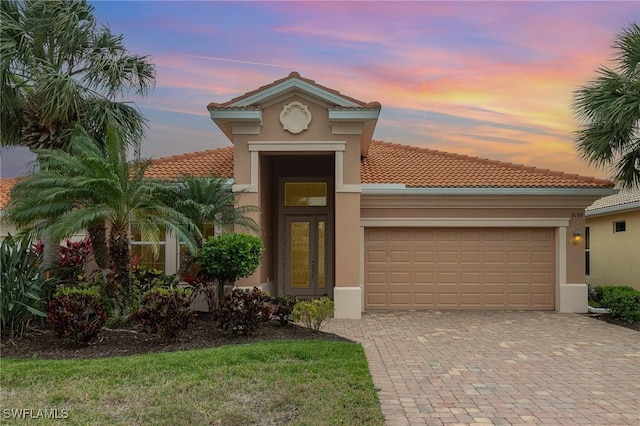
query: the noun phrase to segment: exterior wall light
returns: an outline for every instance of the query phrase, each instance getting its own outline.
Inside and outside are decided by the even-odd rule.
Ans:
[[[582,231],[579,229],[575,229],[572,236],[572,244],[575,246],[579,245],[584,239],[584,237]]]

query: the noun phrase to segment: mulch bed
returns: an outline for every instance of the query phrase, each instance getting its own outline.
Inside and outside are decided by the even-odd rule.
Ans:
[[[158,336],[148,334],[135,327],[111,328],[103,328],[97,338],[86,347],[76,348],[64,340],[55,337],[50,330],[31,329],[21,338],[17,338],[12,342],[4,339],[0,345],[1,357],[21,358],[62,359],[87,359],[153,353],[169,352],[216,347],[234,344],[245,344],[265,341],[309,339],[313,340],[350,341],[342,337],[331,333],[317,332],[292,324],[280,325],[278,321],[270,321],[248,336],[237,336],[218,329],[216,321],[211,320],[209,314],[201,314],[195,323],[182,333],[176,341],[169,341]]]
[[[632,329],[640,332],[640,320],[633,323],[629,323],[620,319],[614,317],[609,314],[585,314],[586,316],[602,321],[612,324]]]
[[[248,336],[237,336],[218,329],[217,324],[208,314],[200,314],[196,322],[186,330],[174,341],[169,341],[158,336],[145,333],[136,327],[104,328],[95,340],[85,347],[78,348],[74,347],[64,340],[56,338],[49,329],[29,329],[22,338],[17,338],[12,342],[6,339],[0,343],[0,352],[2,357],[20,358],[63,359],[85,359],[153,353],[169,352],[216,347],[227,345],[245,344],[265,341],[309,339],[313,340],[350,341],[345,338],[331,333],[315,332],[303,327],[293,324],[280,325],[278,321],[270,321]],[[630,324],[606,314],[586,314],[591,318],[635,330],[640,332],[640,321]]]

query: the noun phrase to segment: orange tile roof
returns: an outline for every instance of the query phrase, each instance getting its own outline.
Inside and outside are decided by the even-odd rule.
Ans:
[[[269,84],[259,87],[259,88],[246,93],[221,104],[217,103],[210,103],[207,107],[209,110],[214,109],[225,109],[229,107],[233,104],[239,101],[276,85],[290,79],[296,78],[312,85],[358,104],[363,107],[366,107],[370,104],[345,95],[334,89],[321,85],[310,79],[302,77],[297,71],[293,71],[286,77],[277,80]]]
[[[366,158],[361,161],[361,182],[368,184],[384,183],[391,184],[403,184],[409,187],[467,188],[476,187],[496,187],[563,188],[567,187],[580,188],[608,188],[614,185],[610,181],[532,167],[427,149],[377,141],[372,141]],[[204,175],[213,173],[225,177],[233,177],[233,147],[218,149],[156,159],[148,170],[146,175],[156,178],[175,178],[182,174]]]
[[[0,210],[4,210],[9,201],[10,197],[10,192],[13,187],[21,178],[0,178]]]
[[[553,171],[509,163],[443,152],[429,149],[413,147],[372,140],[367,157],[361,161],[361,182],[372,184],[380,183],[395,184],[404,184],[408,187],[431,187],[442,188],[499,187],[556,188],[562,187],[585,188],[613,187],[613,183],[605,180]]]
[[[226,147],[217,149],[159,158],[152,161],[152,165],[147,169],[146,176],[153,178],[164,179],[174,179],[182,175],[188,174],[197,176],[212,175],[223,177],[233,177],[233,164],[234,152],[233,147]]]
[[[610,188],[615,185],[610,181],[532,167],[427,149],[378,141],[372,141],[366,158],[361,161],[361,180],[363,184],[403,184],[409,187],[446,188]],[[154,159],[146,174],[149,178],[174,179],[187,174],[199,176],[212,175],[233,178],[233,168],[234,152],[233,147],[222,148]],[[8,202],[10,190],[19,178],[0,179],[0,210],[4,208]]]

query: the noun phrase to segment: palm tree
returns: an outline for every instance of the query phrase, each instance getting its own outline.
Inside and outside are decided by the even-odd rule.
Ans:
[[[193,255],[202,248],[203,241],[207,235],[212,236],[213,229],[217,227],[225,227],[234,225],[255,232],[259,229],[257,224],[248,214],[260,211],[256,206],[236,206],[239,192],[233,192],[231,183],[227,179],[214,176],[205,176],[201,177],[186,175],[178,178],[177,182],[166,185],[163,197],[165,202],[189,218],[199,232],[192,234],[195,244],[195,252],[189,251],[183,255],[176,278],[177,281],[186,274],[193,262]]]
[[[35,152],[40,149],[65,149],[70,141],[71,130],[78,122],[94,140],[104,144],[108,123],[122,135],[121,140],[139,148],[146,126],[145,119],[134,106],[117,100],[130,91],[145,96],[155,84],[155,69],[145,56],[132,55],[124,48],[122,36],[113,34],[107,27],[99,26],[93,14],[94,8],[84,0],[1,0],[0,5],[0,83],[2,102],[0,109],[0,146],[25,146]],[[104,268],[106,250],[104,225],[95,222],[89,230],[96,253],[96,262]],[[57,257],[57,253],[50,254],[43,263],[48,267]],[[50,242],[44,246],[52,246],[56,242]]]
[[[611,167],[615,180],[623,187],[640,186],[640,25],[633,23],[618,35],[613,47],[617,50],[615,61],[617,65],[615,71],[604,66],[597,69],[598,77],[576,91],[573,104],[574,111],[581,123],[576,145],[581,157],[591,164],[600,167],[607,166]]]
[[[22,229],[33,231],[39,230],[54,239],[61,240],[95,223],[106,223],[110,230],[108,243],[110,260],[113,264],[113,280],[108,281],[107,292],[112,299],[123,301],[125,307],[130,296],[130,228],[138,231],[145,240],[157,243],[161,229],[165,229],[185,242],[190,250],[195,250],[195,236],[200,237],[199,232],[186,216],[162,202],[159,196],[164,190],[162,182],[143,177],[149,163],[140,161],[129,163],[126,159],[126,149],[117,131],[110,127],[103,147],[98,144],[80,128],[76,128],[78,134],[72,138],[67,151],[51,149],[36,150],[43,167],[40,171],[24,179],[14,186],[7,210],[7,219]],[[42,218],[56,217],[55,221],[42,225]]]

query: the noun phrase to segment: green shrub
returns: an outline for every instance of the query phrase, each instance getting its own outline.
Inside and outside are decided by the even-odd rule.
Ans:
[[[52,281],[47,279],[45,275],[39,271],[39,258],[36,252],[29,247],[18,242],[10,236],[1,241],[0,249],[0,334],[4,337],[12,338],[23,334],[25,328],[35,316],[40,317],[46,317],[44,295],[52,285]]]
[[[235,334],[247,335],[259,327],[265,322],[270,320],[273,310],[270,298],[267,293],[255,287],[251,290],[235,288],[229,294],[225,295],[223,302],[214,315],[222,329],[228,330]]]
[[[131,285],[138,289],[143,293],[157,287],[169,288],[174,279],[175,275],[165,275],[162,271],[150,268],[141,265],[131,266],[130,273]]]
[[[195,322],[196,314],[190,307],[192,300],[192,291],[187,289],[171,287],[167,289],[163,288],[156,288],[149,291],[142,297],[140,309],[129,315],[129,319],[140,324],[147,333],[155,334],[158,333],[165,337],[174,339],[191,324]]]
[[[98,334],[104,325],[107,318],[107,314],[98,301],[99,295],[95,289],[87,289],[69,288],[63,290],[49,302],[49,312],[47,317],[47,321],[51,326],[55,335],[60,338],[69,338],[76,346],[85,345]]]
[[[313,330],[318,331],[325,325],[329,318],[333,318],[334,310],[334,302],[326,297],[325,297],[308,301],[299,301],[294,307],[292,314],[293,320],[296,322],[301,322],[304,326]]]
[[[261,261],[264,247],[260,238],[251,235],[238,233],[227,233],[208,239],[203,245],[202,249],[196,256],[195,263],[201,267],[200,274],[204,282],[208,287],[217,283],[217,292],[218,306],[223,302],[225,284],[233,284],[237,279],[246,277],[254,273]],[[210,291],[203,292],[208,298],[209,308],[211,312],[216,300],[209,299],[217,293]]]
[[[597,300],[601,306],[609,309],[614,317],[619,318],[629,323],[633,323],[640,320],[640,291],[628,286],[603,286],[594,288],[598,295]]]
[[[292,320],[292,314],[294,306],[298,303],[297,297],[292,295],[287,296],[280,296],[272,300],[273,307],[273,316],[277,318],[281,325],[285,325]]]

